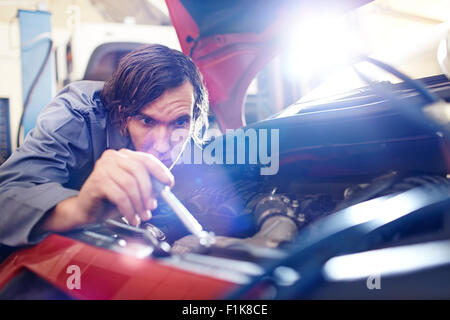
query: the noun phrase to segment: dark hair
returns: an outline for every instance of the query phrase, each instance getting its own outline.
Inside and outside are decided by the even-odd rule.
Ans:
[[[208,94],[203,82],[201,73],[190,58],[178,51],[159,44],[152,44],[131,52],[121,59],[117,68],[110,79],[105,82],[101,95],[102,103],[109,114],[109,118],[121,131],[125,129],[128,117],[134,115],[146,105],[160,97],[167,89],[176,88],[188,81],[193,85],[195,102],[193,112],[193,121],[191,135],[196,144],[202,144],[202,128],[208,125]]]

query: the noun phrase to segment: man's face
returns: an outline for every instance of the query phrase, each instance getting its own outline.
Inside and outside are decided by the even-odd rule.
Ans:
[[[154,155],[168,167],[172,164],[172,149],[176,146],[186,141],[191,124],[192,114],[194,103],[194,90],[191,83],[188,81],[179,87],[167,90],[156,100],[144,106],[137,115],[129,118],[127,123],[128,129],[131,139],[136,151],[146,152]],[[178,129],[183,129],[186,133],[182,135],[177,134],[177,140],[172,139],[172,133]]]

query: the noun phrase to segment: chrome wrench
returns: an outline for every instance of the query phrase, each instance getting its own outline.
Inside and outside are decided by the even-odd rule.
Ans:
[[[215,243],[215,234],[212,232],[206,232],[203,228],[193,215],[189,211],[181,202],[171,191],[170,188],[154,178],[152,180],[153,191],[161,197],[171,208],[190,232],[198,238],[200,245],[208,247]]]

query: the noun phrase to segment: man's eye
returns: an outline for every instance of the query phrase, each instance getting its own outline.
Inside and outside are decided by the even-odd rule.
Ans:
[[[176,127],[182,127],[186,126],[189,122],[189,119],[185,118],[184,119],[180,119],[176,120],[174,124],[175,124]]]
[[[141,120],[140,118],[140,122],[146,126],[150,126],[154,125],[155,121],[151,119],[146,118],[142,118]]]

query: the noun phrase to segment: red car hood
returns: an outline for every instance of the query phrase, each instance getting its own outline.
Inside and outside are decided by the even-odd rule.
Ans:
[[[289,26],[294,21],[298,21],[302,16],[309,15],[322,11],[345,12],[367,3],[373,0],[342,0],[338,1],[326,0],[307,1],[303,0],[238,0],[216,1],[182,0],[166,0],[172,22],[175,28],[184,53],[190,55],[201,71],[209,92],[211,107],[222,129],[237,128],[245,125],[243,105],[247,89],[251,81],[264,66],[281,51],[284,36],[290,32]]]

